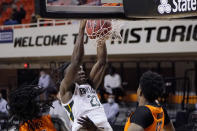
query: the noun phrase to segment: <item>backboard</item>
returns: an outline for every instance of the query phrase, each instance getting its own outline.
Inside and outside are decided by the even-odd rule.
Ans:
[[[40,13],[39,11],[40,16],[47,18],[109,18],[110,15],[110,18],[124,18],[124,12],[122,4],[122,0],[43,0],[39,0],[40,8]],[[112,2],[113,1],[113,4],[111,4]]]
[[[40,10],[38,14],[42,17],[47,18],[121,18],[125,19],[132,18],[181,18],[197,16],[197,0],[37,0],[40,6],[39,9]]]

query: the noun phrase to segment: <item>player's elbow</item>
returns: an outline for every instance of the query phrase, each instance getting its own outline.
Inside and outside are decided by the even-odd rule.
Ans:
[[[78,66],[82,63],[82,59],[78,58],[74,58],[71,60],[71,64],[74,66]]]
[[[98,60],[99,67],[100,66],[106,66],[107,65],[107,61],[104,59],[100,59],[102,60]]]

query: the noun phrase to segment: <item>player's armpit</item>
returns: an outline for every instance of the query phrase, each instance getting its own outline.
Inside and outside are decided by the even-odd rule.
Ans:
[[[167,124],[163,126],[165,127],[164,128],[163,131],[175,131],[175,129],[171,121]]]
[[[133,123],[132,122],[128,129],[128,131],[144,131],[144,128],[137,124]]]

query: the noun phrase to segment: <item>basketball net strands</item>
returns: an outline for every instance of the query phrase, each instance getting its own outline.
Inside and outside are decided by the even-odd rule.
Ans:
[[[114,20],[105,20],[102,19],[98,20],[88,20],[86,26],[86,32],[89,38],[92,39],[96,39],[98,41],[103,41],[109,39],[111,39],[121,41],[122,39],[121,35],[120,34],[121,27],[124,25],[124,21]]]

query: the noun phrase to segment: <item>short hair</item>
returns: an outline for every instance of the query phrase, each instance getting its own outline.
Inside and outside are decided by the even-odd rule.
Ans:
[[[162,95],[164,85],[164,81],[162,77],[162,76],[155,72],[149,71],[146,72],[141,76],[140,81],[140,87],[142,91],[142,93],[146,99],[150,102],[154,102],[158,97]]]
[[[18,88],[12,91],[11,92],[9,95],[9,99],[8,104],[9,108],[8,109],[10,116],[13,119],[11,120],[15,119],[22,123],[22,124],[27,123],[29,129],[33,130],[36,128],[34,128],[32,120],[37,118],[40,117],[41,113],[42,113],[51,107],[52,107],[52,102],[51,102],[47,100],[42,102],[37,100],[36,98],[46,90],[35,85],[25,85],[23,86]]]

